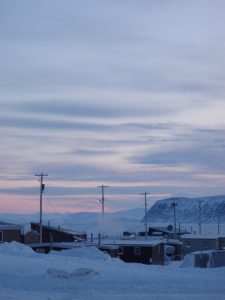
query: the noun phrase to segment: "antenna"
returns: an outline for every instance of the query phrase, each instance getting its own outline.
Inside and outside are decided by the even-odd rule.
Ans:
[[[104,195],[104,188],[110,187],[102,184],[102,185],[97,187],[101,188],[102,196],[101,200],[98,201],[101,202],[102,206],[102,218],[104,218],[104,200],[105,202]]]
[[[36,174],[34,175],[40,178],[39,181],[40,179],[40,225],[39,223],[40,229],[40,244],[42,244],[42,195],[45,188],[45,185],[43,183],[43,178],[46,176],[48,176],[48,174],[44,174],[43,172],[39,174]]]
[[[144,201],[145,205],[145,235],[147,241],[147,199],[146,198],[148,194],[151,194],[148,192],[143,192],[145,193],[140,193],[145,196],[145,203]]]

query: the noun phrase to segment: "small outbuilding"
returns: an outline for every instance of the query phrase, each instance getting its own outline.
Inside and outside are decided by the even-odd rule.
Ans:
[[[21,236],[22,226],[9,223],[3,222],[1,220],[0,225],[0,243],[6,242],[10,242],[14,241],[21,242]]]

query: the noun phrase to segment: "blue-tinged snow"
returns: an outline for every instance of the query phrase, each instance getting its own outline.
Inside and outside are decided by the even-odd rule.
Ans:
[[[180,262],[173,262],[166,266],[159,266],[125,263],[118,259],[113,259],[93,248],[85,248],[82,255],[82,249],[65,250],[57,254],[54,252],[47,255],[34,253],[28,256],[27,247],[13,242],[13,248],[11,244],[0,245],[1,250],[0,269],[1,278],[0,283],[0,299],[5,300],[76,300],[113,300],[172,300],[176,299],[183,300],[224,300],[225,290],[225,268],[210,269],[188,268],[180,268]]]

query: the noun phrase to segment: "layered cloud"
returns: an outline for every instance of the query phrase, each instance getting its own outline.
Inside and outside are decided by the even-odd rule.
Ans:
[[[65,3],[50,0],[37,2],[23,0],[0,4],[0,36],[1,40],[0,55],[1,68],[0,73],[0,132],[1,136],[0,161],[1,176],[0,181],[1,202],[6,211],[5,197],[29,199],[38,196],[38,182],[33,174],[44,171],[50,175],[46,179],[46,197],[50,197],[61,210],[72,209],[76,210],[99,209],[92,201],[98,199],[101,191],[96,187],[103,182],[111,187],[106,191],[113,201],[108,208],[117,209],[142,205],[140,194],[144,190],[151,191],[154,199],[164,196],[218,194],[224,193],[225,115],[225,56],[225,28],[223,13],[225,6],[223,1],[156,1],[102,1],[69,1]],[[15,204],[16,211],[20,204]],[[69,201],[68,196],[75,201]]]

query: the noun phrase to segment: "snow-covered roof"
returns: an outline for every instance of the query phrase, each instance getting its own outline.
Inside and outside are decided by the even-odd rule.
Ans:
[[[27,244],[31,247],[39,248],[44,247],[52,247],[68,249],[76,248],[87,247],[95,246],[98,244],[92,243],[86,243],[64,242],[56,242],[54,243],[43,243]]]
[[[0,230],[4,231],[7,230],[21,230],[22,228],[22,226],[9,223],[0,221]]]
[[[159,240],[104,240],[106,241],[102,241],[101,245],[110,245],[127,246],[155,246],[163,243]]]
[[[216,234],[200,234],[202,235],[198,234],[186,234],[181,236],[182,240],[187,239],[214,239],[223,238],[221,237],[225,238],[225,236],[223,236]]]

